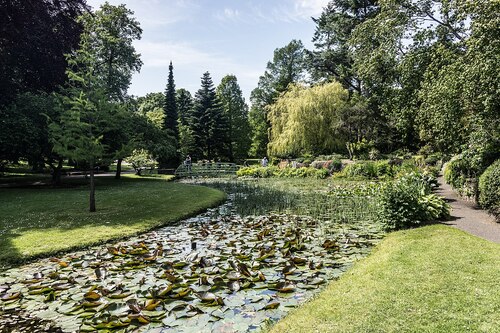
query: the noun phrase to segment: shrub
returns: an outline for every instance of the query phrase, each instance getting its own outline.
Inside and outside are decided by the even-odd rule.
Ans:
[[[440,198],[435,195],[430,193],[431,189],[428,183],[423,179],[421,174],[417,173],[410,173],[402,176],[393,181],[386,183],[382,188],[380,198],[381,218],[388,229],[401,229],[419,225],[426,221],[429,221],[445,217],[449,215],[449,206]]]
[[[342,167],[342,163],[340,159],[336,158],[332,159],[333,160],[328,161],[327,168],[331,174],[335,172],[341,171]]]
[[[368,156],[368,158],[371,160],[378,160],[380,157],[380,151],[378,149],[374,148],[373,148],[369,151]]]
[[[435,153],[430,155],[425,158],[425,164],[429,166],[437,166],[438,164],[443,158],[442,154],[438,153]]]
[[[494,215],[498,222],[500,222],[500,160],[497,160],[485,170],[485,172],[480,176],[479,181],[479,204],[484,208],[488,210],[492,215]]]
[[[326,164],[330,161],[320,161],[317,160],[313,161],[310,165],[310,167],[316,168],[317,169],[326,168]]]
[[[386,160],[381,161],[370,161],[358,162],[351,164],[345,166],[340,173],[335,174],[335,178],[367,179],[382,179],[391,178],[395,175],[400,171],[400,167],[392,164]]]
[[[280,169],[274,166],[270,166],[268,167],[246,167],[239,169],[236,174],[239,177],[270,178],[270,177],[293,178],[300,178],[309,177],[324,178],[328,177],[329,173],[327,169],[317,169],[310,167],[303,167],[295,168],[287,167]]]
[[[471,166],[471,164],[467,157],[461,154],[453,157],[449,162],[445,164],[444,169],[444,177],[445,181],[453,187],[462,196],[472,198],[476,196],[476,185],[475,187],[476,171]]]
[[[318,169],[327,169],[330,174],[334,172],[339,172],[342,168],[342,162],[338,159],[334,159],[332,160],[322,161],[318,160],[314,161],[310,164],[310,167]]]

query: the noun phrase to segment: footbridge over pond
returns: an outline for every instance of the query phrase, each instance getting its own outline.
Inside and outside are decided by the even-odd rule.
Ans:
[[[230,175],[236,175],[237,170],[243,167],[234,163],[216,162],[199,162],[197,163],[187,164],[183,163],[176,169],[175,174],[178,178],[187,177],[216,177]]]

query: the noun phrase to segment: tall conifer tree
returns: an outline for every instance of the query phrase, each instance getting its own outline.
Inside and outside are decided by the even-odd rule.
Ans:
[[[176,98],[176,94],[174,78],[173,73],[173,67],[172,62],[170,62],[168,79],[167,86],[165,90],[165,100],[164,109],[165,113],[164,124],[165,129],[175,138],[175,145],[177,150],[179,138],[178,117],[178,112]],[[176,166],[179,161],[177,154],[173,159],[167,162],[160,163],[169,166]]]
[[[201,88],[195,93],[195,102],[193,112],[192,127],[197,149],[194,155],[195,158],[216,159],[228,159],[227,152],[227,122],[223,113],[223,108],[221,103],[217,96],[214,85],[209,72],[206,72],[201,79]]]

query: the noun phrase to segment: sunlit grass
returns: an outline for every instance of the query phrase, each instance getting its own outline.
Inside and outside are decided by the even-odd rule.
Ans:
[[[199,212],[224,200],[225,194],[214,189],[164,181],[170,176],[158,178],[139,178],[128,175],[118,182],[111,177],[100,177],[96,179],[98,185],[96,193],[97,213],[88,213],[88,187],[83,179],[74,179],[67,183],[68,188],[32,188],[0,189],[0,205],[2,213],[0,217],[0,266],[10,263],[17,263],[35,256],[48,255],[59,251],[86,246],[112,239],[120,238],[146,231],[159,226],[164,225]]]
[[[500,293],[498,287],[500,283],[500,245],[483,240],[447,226],[435,225],[412,230],[396,232],[388,235],[369,257],[359,262],[336,282],[332,282],[318,297],[291,313],[271,329],[271,333],[286,332],[452,332],[500,332]]]

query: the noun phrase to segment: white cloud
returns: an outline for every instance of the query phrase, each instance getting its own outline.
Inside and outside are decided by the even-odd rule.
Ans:
[[[319,16],[322,12],[324,7],[326,7],[330,0],[294,0],[294,5],[296,14],[304,18],[309,18],[312,16]]]
[[[145,89],[145,78],[148,77],[151,81],[147,83],[147,86],[153,85],[156,87],[162,87],[165,83],[165,78],[168,72],[168,67],[171,60],[174,66],[174,73],[177,86],[185,88],[189,90],[193,93],[199,88],[199,79],[205,71],[210,71],[214,84],[218,85],[223,76],[230,74],[234,74],[238,79],[240,85],[247,99],[251,90],[256,86],[259,77],[262,73],[262,70],[256,70],[252,63],[244,63],[235,60],[221,53],[205,51],[195,45],[185,42],[169,41],[163,42],[141,41],[134,42],[137,52],[141,53],[141,58],[144,64],[141,73],[137,73],[134,77],[131,89],[131,93],[141,95],[147,92],[161,89],[163,88],[151,88]]]
[[[250,11],[253,21],[257,21],[262,20],[273,23],[282,22],[297,22],[310,20],[311,17],[316,17],[320,15],[329,2],[329,0],[289,0],[273,7],[266,4],[266,12],[262,9],[261,5],[255,4],[252,6]]]
[[[141,55],[145,67],[167,67],[171,59],[177,64],[182,65],[205,64],[216,62],[221,62],[223,63],[229,60],[219,54],[213,54],[200,50],[188,43],[167,41],[169,42],[157,42],[142,40],[144,41],[137,41],[135,44],[137,50]]]
[[[166,3],[159,0],[87,0],[87,3],[95,10],[107,1],[111,4],[116,6],[121,4],[125,4],[127,8],[133,11],[136,18],[140,23],[142,28],[161,28],[168,25],[189,19],[190,15],[198,6],[189,1],[181,0],[171,1],[166,7]]]
[[[223,10],[216,12],[215,17],[217,19],[221,21],[235,21],[239,19],[240,18],[240,14],[239,10],[230,8],[224,8]]]

